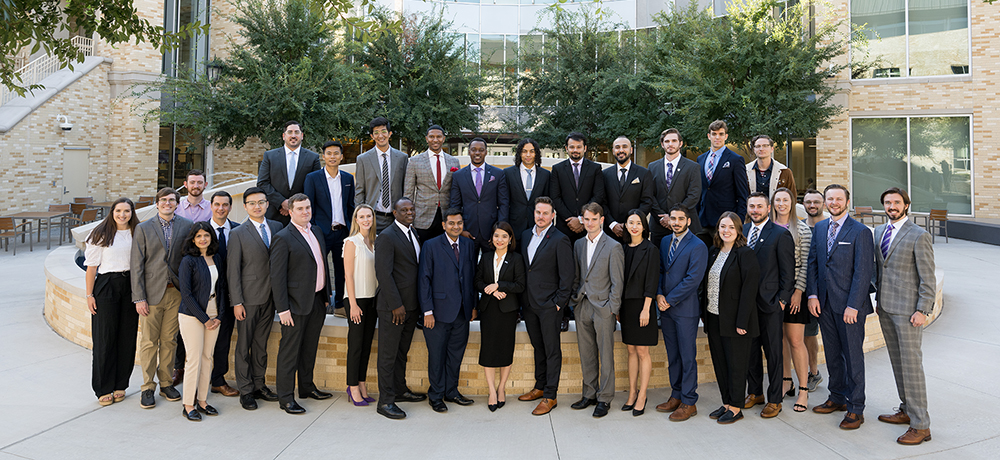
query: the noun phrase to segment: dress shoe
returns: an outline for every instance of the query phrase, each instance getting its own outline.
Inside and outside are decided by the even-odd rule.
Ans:
[[[832,400],[827,400],[822,404],[818,406],[814,406],[812,410],[816,413],[824,414],[828,414],[837,411],[847,411],[847,404],[837,404],[831,401]]]
[[[497,405],[497,409],[504,407],[505,403],[505,401],[498,401]]]
[[[182,415],[190,421],[194,421],[198,422],[202,421],[202,417],[200,413],[196,409],[189,411],[182,407]]]
[[[445,397],[443,401],[455,403],[461,406],[465,406],[472,405],[475,401],[464,396],[458,393],[452,398]]]
[[[307,399],[309,398],[317,400],[323,400],[331,398],[333,394],[316,389],[311,392],[307,393],[299,393],[299,397],[302,399]]]
[[[351,392],[350,387],[348,387],[346,391],[347,394],[349,398],[350,402],[352,402],[354,406],[368,406],[369,404],[368,402],[363,399],[355,400]]]
[[[672,397],[665,402],[657,405],[655,409],[659,412],[673,412],[678,408],[681,403],[680,399]]]
[[[227,384],[220,386],[214,386],[211,388],[211,392],[221,394],[227,397],[232,397],[239,396],[239,391],[233,388]]]
[[[599,418],[603,417],[607,415],[610,408],[610,403],[604,402],[598,402],[593,413],[593,418]]]
[[[697,414],[697,409],[695,405],[689,405],[681,403],[675,411],[668,417],[670,421],[680,422],[681,421],[685,421]]]
[[[337,308],[332,312],[333,316],[340,318],[345,318],[345,320],[348,316],[345,308]]]
[[[207,404],[203,407],[199,405],[196,405],[196,410],[201,413],[210,416],[216,416],[220,414],[212,405]]]
[[[184,369],[174,369],[172,372],[172,385],[175,386],[179,385],[183,382],[184,374]]]
[[[767,403],[764,408],[760,414],[761,418],[771,418],[776,417],[780,413],[782,409],[782,405],[779,403]]]
[[[255,398],[252,394],[240,395],[240,403],[242,407],[246,410],[256,410],[258,407]]]
[[[155,407],[155,403],[154,390],[150,389],[151,390],[144,390],[141,392],[140,405],[141,408],[148,409]]]
[[[728,409],[724,414],[717,419],[717,423],[722,424],[731,424],[745,417],[742,410],[738,413],[734,414],[734,412]]]
[[[292,400],[289,403],[280,405],[282,410],[289,414],[293,414],[295,415],[299,414],[303,414],[307,411],[303,407],[299,405],[296,401]]]
[[[428,398],[426,394],[415,393],[409,390],[395,397],[395,401],[400,402],[419,402],[423,401]]]
[[[253,397],[256,399],[261,399],[268,402],[275,402],[279,399],[276,393],[275,393],[266,386],[260,389],[253,392]]]
[[[498,406],[497,404],[488,404],[488,408],[491,412],[495,412],[497,410]]]
[[[923,429],[919,430],[911,427],[904,434],[897,439],[897,443],[904,445],[918,445],[925,441],[931,441],[931,434],[929,429]]]
[[[548,413],[557,406],[557,399],[542,398],[540,402],[532,412],[533,415],[544,415]]]
[[[435,412],[442,413],[447,412],[448,410],[447,406],[443,400],[430,399],[429,402],[430,405]]]
[[[180,392],[176,388],[172,386],[160,386],[160,394],[167,400],[172,402],[175,401],[179,401],[182,397]]]
[[[377,406],[377,413],[386,417],[390,419],[404,419],[407,414],[394,403],[389,404],[385,404]]]
[[[895,424],[909,424],[911,420],[909,416],[904,412],[899,409],[896,413],[892,414],[883,414],[878,416],[878,420],[886,423]]]
[[[744,409],[748,409],[753,408],[756,404],[765,404],[765,399],[763,395],[759,395],[749,394],[745,400]]]
[[[543,397],[543,391],[538,389],[533,389],[527,393],[523,394],[518,397],[518,400],[523,401],[533,401]]]
[[[864,422],[864,418],[862,414],[857,414],[850,412],[848,412],[840,424],[840,428],[846,430],[853,430],[859,428]]]
[[[635,403],[631,404],[626,403],[621,407],[621,411],[630,411],[634,409]]]
[[[719,408],[709,414],[710,419],[717,420],[723,415],[727,412],[727,410],[725,406],[720,406]]]
[[[569,319],[565,317],[561,319],[560,327],[560,331],[563,332],[567,332],[569,328]]]
[[[583,398],[571,405],[571,408],[577,410],[581,410],[598,403],[597,399]]]

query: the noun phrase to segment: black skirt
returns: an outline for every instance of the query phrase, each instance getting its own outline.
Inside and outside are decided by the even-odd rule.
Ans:
[[[645,300],[643,297],[638,299],[623,299],[620,309],[619,314],[621,325],[622,342],[628,345],[641,346],[654,346],[658,344],[659,332],[656,325],[656,306],[654,301],[650,304],[649,321],[645,327],[640,327],[639,318],[642,311]]]
[[[494,368],[512,365],[515,341],[515,331],[518,318],[517,310],[507,313],[503,312],[494,304],[492,307],[480,312],[479,318],[481,331],[481,343],[479,361],[480,366]]]

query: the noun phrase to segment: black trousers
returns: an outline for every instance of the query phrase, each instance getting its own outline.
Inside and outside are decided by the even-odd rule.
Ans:
[[[442,224],[443,220],[442,215],[442,210],[439,206],[436,210],[434,218],[430,225],[427,229],[422,229],[416,228],[416,234],[420,241],[421,245],[428,241],[428,240],[444,233],[444,230]]]
[[[270,300],[265,305],[244,305],[246,315],[244,320],[235,322],[238,333],[236,347],[234,355],[236,382],[241,395],[246,395],[265,387],[265,375],[267,364],[267,345],[274,320],[275,307]]]
[[[227,306],[221,310],[219,317],[220,321],[219,334],[214,349],[213,362],[213,366],[210,385],[214,387],[219,386],[227,385],[225,377],[229,370],[231,341],[236,320],[232,307]]]
[[[742,408],[744,403],[744,393],[746,386],[747,365],[749,357],[749,350],[752,338],[744,336],[731,337],[721,336],[719,316],[707,312],[705,320],[710,352],[723,404]]]
[[[138,328],[138,314],[131,299],[131,286],[129,272],[97,274],[93,292],[96,304],[97,313],[91,316],[92,323],[93,355],[92,385],[96,396],[100,397],[118,390],[126,390],[135,365],[136,339]]]
[[[294,394],[296,375],[300,394],[309,393],[317,389],[313,381],[313,375],[319,339],[326,315],[324,304],[329,300],[325,298],[325,291],[320,291],[315,294],[312,310],[306,315],[291,314],[294,325],[281,327],[281,338],[279,342],[276,371],[276,386],[280,404],[284,405],[294,400]]]
[[[394,403],[396,395],[407,391],[405,376],[407,358],[418,316],[423,314],[420,310],[407,311],[403,324],[397,325],[392,323],[392,311],[378,310],[379,321],[378,336],[379,340],[377,366],[378,373],[379,405],[390,404]]]
[[[343,252],[343,245],[344,239],[348,236],[349,228],[345,227],[326,235],[325,241],[328,254],[331,254],[332,264],[331,271],[334,276],[334,297],[331,301],[335,309],[344,307],[344,296],[346,292],[344,289],[345,278],[344,277]]]
[[[534,388],[543,391],[543,398],[555,399],[557,395],[562,361],[560,334],[560,323],[564,313],[553,308],[536,309],[529,306],[522,310],[526,328],[534,351],[535,378],[536,382]]]
[[[428,351],[428,376],[429,384],[428,398],[432,400],[440,400],[445,397],[454,398],[460,394],[458,390],[459,375],[469,336],[469,322],[461,310],[455,320],[449,323],[435,321],[434,328],[423,327],[423,331]]]
[[[758,310],[757,314],[761,335],[752,339],[749,357],[747,380],[747,390],[749,394],[763,395],[763,366],[762,357],[767,357],[767,367],[768,385],[766,397],[768,403],[781,403],[783,395],[782,379],[783,375],[783,359],[782,355],[783,345],[783,322],[784,312],[780,309],[776,312],[763,313]]]
[[[349,302],[346,306],[348,317],[348,335],[347,340],[348,344],[346,373],[348,386],[355,386],[366,380],[367,372],[376,325],[378,321],[378,315],[375,305],[375,297],[369,298],[358,298],[357,302],[362,314],[360,323],[356,324],[350,320],[350,310]]]

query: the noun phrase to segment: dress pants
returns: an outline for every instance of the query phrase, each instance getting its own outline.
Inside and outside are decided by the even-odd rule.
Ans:
[[[562,359],[560,335],[560,324],[563,314],[555,308],[536,309],[529,306],[522,310],[523,317],[528,335],[533,348],[535,375],[535,389],[543,391],[543,398],[556,399],[561,369]]]
[[[898,394],[900,401],[900,410],[910,417],[910,426],[916,429],[930,429],[930,420],[927,408],[927,401],[925,377],[922,365],[922,352],[921,348],[923,327],[913,327],[910,321],[910,315],[902,315],[890,314],[879,308],[880,326],[882,330],[893,371]]]
[[[379,341],[377,363],[379,396],[378,405],[394,404],[396,395],[408,391],[405,377],[407,358],[418,317],[422,312],[418,310],[406,311],[403,324],[398,325],[393,323],[391,311],[378,310],[378,337]]]
[[[459,395],[458,387],[459,375],[469,336],[469,322],[465,317],[464,312],[460,311],[454,321],[449,323],[435,321],[434,328],[423,327],[423,331],[428,351],[428,376],[429,384],[428,399],[433,400],[440,400],[445,397],[454,398]]]
[[[847,411],[862,415],[865,407],[865,373],[863,349],[866,316],[858,312],[856,324],[846,324],[843,320],[843,314],[834,312],[828,303],[821,300],[822,307],[819,322],[823,339],[824,351],[829,375],[828,386],[830,393],[829,399],[836,404],[847,404]]]
[[[144,382],[141,387],[142,391],[155,389],[157,384],[154,378],[158,380],[161,386],[171,386],[176,348],[176,338],[178,334],[178,311],[181,299],[179,291],[173,287],[167,287],[160,303],[156,305],[149,305],[149,314],[143,318],[141,326],[140,355],[140,361]]]
[[[431,239],[444,233],[444,230],[442,224],[443,221],[442,216],[442,208],[437,207],[434,217],[429,227],[425,229],[416,228],[416,233],[421,245]]]
[[[697,389],[698,365],[696,358],[697,354],[696,340],[699,317],[680,317],[661,312],[660,317],[660,325],[667,354],[669,378],[672,391],[671,397],[680,399],[682,403],[689,405],[695,405],[698,399]]]
[[[366,380],[372,344],[378,319],[378,315],[375,305],[375,297],[356,299],[362,314],[360,323],[356,324],[350,320],[350,304],[346,305],[348,317],[348,344],[346,373],[348,386],[355,386]]]
[[[246,315],[244,320],[237,322],[236,327],[238,334],[234,359],[236,382],[241,395],[247,395],[265,387],[265,376],[267,364],[267,345],[274,320],[275,307],[270,299],[267,304],[261,305],[244,305]]]
[[[391,212],[385,213],[376,212],[375,218],[376,224],[376,232],[380,234],[383,230],[394,222],[394,218]]]
[[[123,391],[127,389],[134,366],[138,325],[138,314],[131,300],[131,289],[129,272],[97,274],[93,291],[98,312],[91,316],[93,345],[93,360],[92,383],[95,395],[99,397],[117,390]]]
[[[706,328],[711,356],[723,404],[742,408],[744,403],[744,393],[746,386],[747,363],[748,363],[751,338],[745,336],[729,337],[721,335],[719,315],[706,313]]]
[[[593,304],[588,298],[584,298],[576,308],[576,319],[578,344],[583,380],[582,397],[589,399],[596,399],[600,402],[610,403],[614,397],[615,385],[614,356],[614,333],[616,326],[616,318],[609,307],[599,307]]]
[[[309,313],[305,315],[291,314],[294,325],[288,326],[282,325],[277,359],[276,374],[276,386],[280,404],[284,405],[294,400],[294,395],[296,375],[300,394],[309,393],[317,389],[313,381],[313,375],[317,353],[318,343],[326,315],[324,304],[328,301],[325,297],[325,291],[321,290],[314,295],[313,307]]]
[[[783,371],[783,338],[782,333],[784,312],[780,309],[775,312],[764,313],[757,310],[760,335],[752,339],[747,378],[747,394],[763,395],[763,368],[762,357],[766,357],[767,363],[768,386],[766,396],[767,403],[781,403],[783,396],[783,387],[782,383]]]
[[[211,387],[227,385],[225,378],[230,369],[229,362],[231,343],[236,320],[234,312],[231,306],[223,309],[221,315],[219,315],[220,325],[217,329],[218,333],[218,337],[214,347],[213,358],[213,366],[211,376]]]
[[[194,405],[196,400],[206,401],[209,393],[215,343],[219,335],[219,328],[208,330],[202,322],[193,316],[185,314],[178,314],[178,321],[181,334],[186,337],[185,344],[187,350],[184,372],[184,381],[182,398],[185,405]],[[207,313],[210,318],[216,317],[217,310],[213,299],[209,301]]]
[[[348,236],[349,228],[345,227],[328,234],[325,239],[326,247],[332,263],[330,272],[333,276],[333,280],[334,294],[331,303],[335,308],[342,308],[344,305],[344,296],[346,293],[344,286],[345,281],[343,259],[343,245],[344,239]]]

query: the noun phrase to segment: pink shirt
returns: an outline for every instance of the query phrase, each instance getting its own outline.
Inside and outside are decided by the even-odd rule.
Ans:
[[[316,262],[316,287],[315,292],[319,292],[325,288],[325,279],[324,258],[321,252],[320,246],[315,236],[311,231],[311,224],[307,222],[305,227],[300,226],[293,221],[292,224],[298,229],[309,245],[312,251],[314,259]]]
[[[175,214],[185,218],[193,222],[202,222],[209,221],[212,216],[211,203],[206,199],[202,198],[201,202],[196,205],[192,205],[186,197],[181,199],[181,201],[176,209]]]

